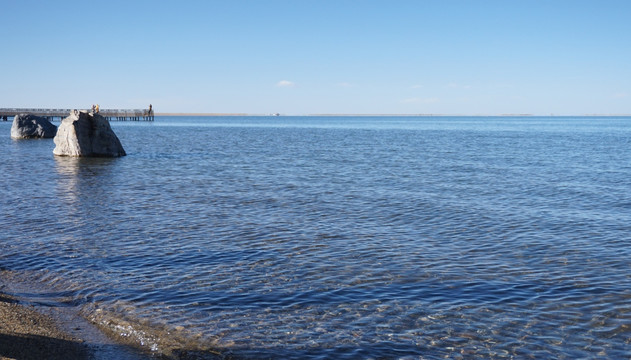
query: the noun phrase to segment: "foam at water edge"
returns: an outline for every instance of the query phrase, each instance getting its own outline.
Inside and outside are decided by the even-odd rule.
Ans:
[[[147,321],[129,321],[123,318],[117,313],[98,308],[86,312],[87,319],[119,342],[139,348],[145,351],[149,351],[152,355],[167,358],[185,359],[188,352],[197,354],[194,358],[223,358],[222,352],[217,351],[214,340],[206,343],[201,342],[202,333],[192,334],[181,326],[173,328],[157,324],[151,324]]]

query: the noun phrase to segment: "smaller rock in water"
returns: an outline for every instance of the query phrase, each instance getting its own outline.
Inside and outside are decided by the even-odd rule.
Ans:
[[[61,156],[96,157],[116,157],[125,156],[126,154],[118,138],[111,128],[108,120],[99,114],[74,110],[69,116],[62,120],[54,140],[56,146],[52,153]]]
[[[51,138],[55,137],[57,131],[57,127],[44,117],[27,114],[20,114],[15,116],[13,122],[11,130],[11,138],[16,139],[41,138]]]

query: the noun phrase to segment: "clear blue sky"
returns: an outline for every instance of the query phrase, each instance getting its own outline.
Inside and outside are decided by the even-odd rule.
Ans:
[[[324,0],[136,1],[132,0],[84,1],[63,1],[0,0],[2,55],[0,59],[0,107],[87,107],[96,102],[103,108],[143,108],[152,103],[157,112],[186,112],[311,114],[315,113],[486,114],[527,113],[539,115],[560,114],[631,114],[631,0],[503,0],[499,1],[411,0]]]

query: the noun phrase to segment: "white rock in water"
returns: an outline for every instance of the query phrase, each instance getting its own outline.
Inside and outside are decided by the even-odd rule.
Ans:
[[[11,130],[11,138],[16,139],[39,138],[53,138],[57,131],[57,127],[45,118],[38,116],[27,114],[20,114],[15,116],[13,122]]]
[[[101,115],[75,110],[69,116],[63,119],[54,138],[54,142],[56,146],[52,153],[61,156],[100,157],[114,157],[125,156],[126,154],[118,138],[111,128],[108,120]]]

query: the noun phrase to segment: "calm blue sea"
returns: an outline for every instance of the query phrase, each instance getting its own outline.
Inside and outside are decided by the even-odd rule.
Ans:
[[[555,358],[631,358],[631,117],[157,117],[155,122],[111,122],[128,155],[118,159],[55,158],[53,140],[10,140],[11,122],[0,122],[0,209],[0,267],[4,281],[21,285],[25,297],[75,308],[88,318],[157,352],[195,350],[195,356],[212,358],[217,353],[238,358],[320,359]]]

